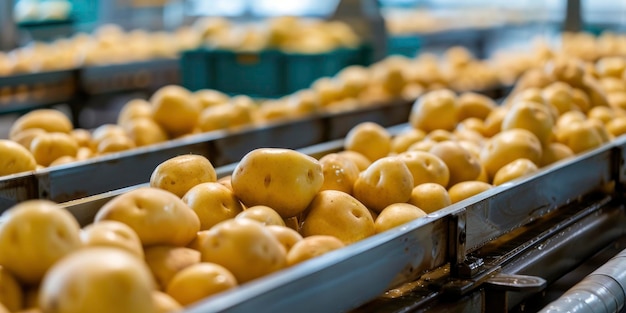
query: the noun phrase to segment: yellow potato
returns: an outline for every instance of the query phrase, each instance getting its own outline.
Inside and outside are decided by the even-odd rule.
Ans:
[[[345,246],[341,240],[332,236],[324,235],[316,235],[312,236],[306,237],[296,243],[289,252],[286,257],[288,267],[322,255],[327,253],[344,247]]]
[[[20,203],[5,211],[2,216],[3,221],[0,225],[0,247],[4,247],[0,256],[0,265],[15,275],[21,282],[29,284],[37,284],[49,268],[57,261],[80,248],[81,244],[79,234],[80,228],[78,223],[70,213],[49,200],[29,200]]]
[[[604,124],[605,124],[612,120],[615,116],[616,115],[614,109],[610,107],[602,106],[597,106],[592,108],[588,111],[587,116],[590,119],[594,119],[598,120]]]
[[[169,295],[163,292],[156,290],[152,292],[152,296],[156,309],[156,313],[178,313],[183,311],[183,306],[179,303]]]
[[[475,180],[480,174],[481,169],[479,160],[461,145],[459,143],[452,141],[446,141],[435,144],[429,151],[430,153],[436,156],[445,163],[450,173],[448,182],[446,186],[450,186],[463,181],[471,180]]]
[[[3,267],[0,267],[0,304],[6,308],[6,312],[13,312],[18,311],[24,308],[25,299],[24,294],[21,287],[19,283],[16,279],[13,274]]]
[[[364,170],[371,165],[372,161],[371,161],[366,157],[362,154],[355,151],[349,151],[346,150],[336,153],[341,156],[352,160],[355,164],[360,172]]]
[[[262,224],[250,219],[231,219],[218,224],[209,230],[200,232],[198,236],[198,248],[201,253],[203,262],[212,262],[223,266],[229,270],[241,284],[277,271],[285,267],[286,263],[286,253],[285,249],[278,239]]]
[[[198,120],[198,127],[202,132],[206,132],[223,129],[244,125],[249,123],[249,121],[237,121],[237,114],[240,109],[238,109],[232,105],[228,104],[229,105],[222,105],[205,108],[200,114]]]
[[[598,74],[603,77],[612,77],[621,78],[625,68],[626,68],[626,63],[622,57],[605,57],[600,59],[596,63],[595,68]]]
[[[485,167],[490,178],[493,178],[498,170],[505,165],[519,158],[526,158],[530,160],[535,164],[539,164],[542,156],[542,148],[541,143],[537,137],[529,131],[524,129],[511,129],[502,132],[488,140],[480,155],[481,164]]]
[[[538,168],[536,164],[529,160],[524,158],[520,158],[507,164],[498,170],[495,175],[493,181],[493,185],[497,186],[523,176],[529,175],[538,171]]]
[[[152,118],[152,105],[147,101],[143,99],[134,99],[129,101],[123,106],[118,115],[117,124],[121,126],[125,126],[129,122],[137,118]]]
[[[626,91],[622,92],[613,92],[608,94],[607,97],[609,103],[612,108],[621,109],[626,109]]]
[[[452,203],[456,203],[463,200],[479,194],[494,187],[491,184],[479,181],[465,181],[454,185],[450,188],[448,190],[449,195]]]
[[[175,275],[167,286],[167,293],[179,303],[185,306],[199,301],[205,298],[236,287],[238,285],[236,279],[230,271],[221,265],[205,262],[192,265],[182,270]]]
[[[501,126],[502,131],[519,128],[520,129],[525,129],[533,133],[542,144],[545,145],[551,142],[553,133],[554,121],[546,106],[538,103],[527,101],[520,101],[514,103],[508,111],[503,120]]]
[[[565,82],[558,81],[549,85],[543,89],[542,94],[545,103],[549,104],[553,106],[557,109],[559,115],[569,111],[579,109],[576,104],[573,100],[573,88]]]
[[[450,205],[451,201],[450,197],[446,188],[439,184],[433,183],[423,183],[414,187],[412,191],[411,196],[408,202],[409,203],[419,208],[427,213],[431,213],[441,209]]]
[[[275,148],[260,148],[252,151],[245,155],[235,168],[231,178],[233,189],[236,195],[246,206],[265,205],[270,207],[279,213],[284,218],[295,216],[305,209],[322,186],[324,177],[321,164],[316,159],[294,150]]]
[[[354,186],[354,197],[370,209],[379,212],[392,203],[405,202],[410,198],[411,191],[414,185],[413,180],[413,176],[404,161],[397,157],[386,157],[376,161],[369,166],[365,171],[361,172]]]
[[[103,221],[91,224],[83,228],[80,235],[83,246],[104,246],[121,248],[133,254],[143,260],[144,254],[141,242],[138,236],[132,228],[125,224],[117,221]]]
[[[205,230],[210,228],[220,222],[234,217],[243,212],[243,206],[235,196],[232,190],[217,182],[205,182],[197,185],[193,187],[184,195],[182,199],[196,214],[199,218],[200,222],[200,230]]]
[[[562,131],[559,135],[559,141],[567,146],[576,154],[601,146],[605,141],[603,134],[598,130],[598,125],[593,122],[593,120],[585,120],[587,121],[580,122],[575,125],[577,127],[570,127]]]
[[[372,162],[388,155],[391,150],[391,136],[384,127],[372,122],[364,122],[357,125],[350,130],[346,136],[344,143],[344,149],[350,151],[355,151],[360,153],[366,157]]]
[[[160,189],[148,187],[141,187],[118,196],[106,203],[96,214],[95,222],[106,220],[115,220],[127,224],[136,232],[144,246],[160,244],[167,244],[184,246],[193,240],[200,228],[200,223],[198,217],[182,200],[171,193]]]
[[[540,161],[539,166],[545,166],[564,159],[571,157],[575,155],[573,151],[569,147],[564,144],[557,142],[553,142],[548,145],[543,147],[542,156]]]
[[[121,136],[110,136],[105,138],[99,142],[96,149],[97,153],[102,155],[104,154],[120,152],[132,149],[136,147],[135,142],[130,138],[126,135]]]
[[[81,147],[90,147],[92,139],[92,135],[88,130],[78,128],[80,129],[74,129],[70,132],[70,136],[76,141],[80,148]]]
[[[130,139],[132,139],[135,145],[140,147],[154,144],[164,142],[168,140],[168,136],[166,132],[155,121],[150,118],[135,118],[127,122],[124,128],[128,135]]]
[[[490,137],[494,136],[500,132],[501,128],[502,122],[507,113],[508,108],[504,107],[498,107],[491,112],[485,119],[484,123],[483,132],[482,134],[486,137]]]
[[[575,87],[572,91],[572,100],[577,107],[583,112],[588,112],[591,107],[591,105],[589,97],[583,90],[576,88]]]
[[[626,131],[626,116],[621,116],[623,117],[617,117],[613,119],[606,124],[607,131],[612,135],[616,137],[619,136],[623,135]]]
[[[398,155],[398,158],[404,162],[410,171],[413,177],[414,186],[424,183],[436,183],[442,186],[447,186],[450,178],[450,172],[446,164],[442,159],[431,153],[422,151],[408,151]]]
[[[336,190],[345,192],[352,195],[353,186],[360,172],[356,164],[350,159],[342,156],[336,153],[332,153],[326,155],[319,159],[320,165],[321,163],[324,177],[324,181],[321,190]]]
[[[427,134],[424,140],[430,140],[435,142],[439,142],[451,140],[456,140],[455,135],[451,132],[447,130],[439,129],[435,130],[434,130]]]
[[[145,249],[145,261],[149,268],[157,284],[161,290],[166,290],[167,287],[172,278],[180,271],[201,261],[201,256],[200,252],[190,248],[165,245],[159,245],[155,246],[152,246]]]
[[[194,92],[193,97],[199,104],[202,110],[206,109],[206,108],[224,104],[228,103],[230,100],[229,96],[219,91],[211,89],[202,89]]]
[[[13,136],[24,130],[32,128],[39,128],[44,130],[47,132],[53,132],[68,133],[74,128],[68,117],[59,111],[51,109],[38,109],[25,114],[16,120],[11,126],[10,131],[9,138],[13,140]]]
[[[442,90],[432,91],[422,96],[414,103],[410,114],[409,121],[414,128],[429,132],[437,129],[452,130],[454,129],[459,120],[458,113],[458,107],[456,95],[451,91],[443,88]]]
[[[29,150],[18,144],[10,140],[0,139],[0,155],[3,155],[0,159],[0,176],[14,174],[22,172],[35,170],[37,166],[37,162]]]
[[[307,208],[300,232],[305,237],[316,235],[329,235],[337,238],[347,245],[358,241],[368,237],[375,233],[374,226],[374,220],[366,207],[352,196],[344,192],[333,190],[320,191]]]
[[[259,222],[267,226],[272,225],[285,226],[285,222],[278,212],[267,206],[261,205],[257,205],[248,208],[242,211],[237,214],[236,219],[251,219]]]
[[[422,140],[426,137],[426,133],[422,130],[411,128],[399,134],[392,138],[391,145],[391,152],[397,153],[401,153],[407,151],[409,147],[413,144]]]
[[[191,132],[197,124],[198,116],[201,110],[200,105],[192,96],[191,92],[182,87],[173,85],[169,85],[161,88],[149,99],[153,107],[153,119],[171,135],[175,137]]]
[[[156,312],[155,306],[152,300],[152,292],[154,288],[154,283],[147,266],[133,255],[121,249],[102,247],[95,247],[78,251],[64,258],[54,265],[46,275],[42,283],[39,303],[43,312],[59,312],[74,313],[85,312],[102,313],[107,312],[130,313],[144,312],[149,313]]]
[[[70,135],[63,133],[48,133],[44,134],[40,134],[33,139],[31,143],[30,150],[38,164],[45,166],[49,165],[55,160],[63,156],[76,156],[78,149],[78,145],[74,139]]]
[[[127,133],[122,126],[113,124],[104,124],[93,130],[92,135],[92,148],[97,150],[98,145],[104,140],[108,138],[115,137],[127,137]]]
[[[191,154],[187,154],[171,158],[159,164],[152,173],[150,179],[150,187],[163,189],[173,193],[179,197],[183,197],[190,189],[199,184],[209,182],[214,182],[218,179],[214,168],[210,161],[205,156]]]
[[[11,141],[17,142],[18,143],[27,149],[30,149],[30,146],[33,139],[38,136],[38,135],[47,133],[46,131],[40,128],[30,128],[21,131],[12,136]]]
[[[396,203],[388,206],[380,212],[375,221],[375,232],[380,233],[399,226],[419,218],[426,216],[426,212],[414,205],[407,203]]]
[[[458,101],[458,120],[462,121],[468,118],[477,118],[483,121],[496,106],[496,103],[490,98],[486,96],[476,93],[472,92],[465,92],[459,96]]]
[[[296,243],[304,238],[295,230],[286,226],[272,225],[267,225],[266,227],[279,241],[283,246],[288,253],[295,244]]]

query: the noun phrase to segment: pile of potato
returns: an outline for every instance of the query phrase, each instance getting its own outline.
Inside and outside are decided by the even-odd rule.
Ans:
[[[328,52],[340,48],[356,48],[360,43],[360,38],[347,24],[339,21],[326,21],[318,19],[306,19],[289,16],[271,18],[260,22],[245,24],[235,24],[222,17],[208,17],[197,20],[194,25],[194,29],[200,33],[205,45],[212,48],[240,51],[259,51],[269,49],[277,49],[287,52],[312,54]]]
[[[201,43],[200,34],[190,27],[182,27],[173,32],[149,32],[139,29],[126,32],[117,25],[107,24],[98,28],[91,34],[79,33],[70,38],[60,39],[48,43],[40,42],[35,42],[23,47],[18,48],[6,53],[0,52],[0,76],[68,69],[91,65],[103,65],[136,62],[159,58],[176,58],[181,51],[197,48]]]
[[[343,151],[326,155],[317,159],[289,149],[262,148],[251,151],[240,161],[230,176],[218,178],[212,164],[204,156],[184,155],[167,160],[156,167],[150,178],[150,186],[135,189],[114,198],[100,208],[93,222],[81,229],[71,214],[45,199],[20,203],[3,214],[0,226],[0,244],[10,248],[0,252],[0,270],[7,292],[0,294],[0,301],[10,312],[27,309],[31,312],[84,312],[96,307],[105,312],[176,312],[203,299],[391,229],[497,186],[534,173],[543,167],[597,147],[626,132],[626,113],[623,101],[614,100],[626,90],[622,77],[626,64],[621,58],[602,58],[592,70],[578,59],[560,58],[550,62],[542,69],[526,73],[507,100],[499,106],[487,97],[471,92],[459,94],[447,89],[428,91],[414,103],[406,130],[394,135],[375,123],[367,122],[355,126],[345,138]],[[169,133],[181,135],[194,128],[186,123],[171,123],[185,118],[159,120],[158,105],[151,118]],[[161,104],[180,105],[170,99]],[[141,118],[129,113],[127,118]]]

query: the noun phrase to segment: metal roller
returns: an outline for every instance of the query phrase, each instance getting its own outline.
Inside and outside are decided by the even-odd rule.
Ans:
[[[624,307],[626,299],[626,250],[623,250],[617,255],[566,292],[558,299],[551,303],[539,312],[543,313],[572,312],[591,312],[595,313],[612,312],[620,312]]]

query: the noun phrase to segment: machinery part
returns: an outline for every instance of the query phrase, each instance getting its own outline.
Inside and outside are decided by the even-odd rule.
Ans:
[[[626,299],[626,250],[624,250],[570,289],[558,299],[539,311],[545,313],[568,312],[592,312],[596,313],[607,312],[620,312],[624,307]]]
[[[529,293],[534,292],[538,292],[542,290],[546,287],[547,283],[545,279],[534,276],[505,274],[498,274],[485,282],[485,304],[486,312],[508,312],[508,299],[507,292],[525,292]]]

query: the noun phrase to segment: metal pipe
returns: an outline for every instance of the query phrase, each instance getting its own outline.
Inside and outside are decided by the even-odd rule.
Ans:
[[[562,296],[545,307],[539,312],[543,313],[574,312],[591,312],[595,313],[610,312],[620,312],[624,307],[626,299],[626,250],[622,250],[621,252],[599,268],[563,294]]]

